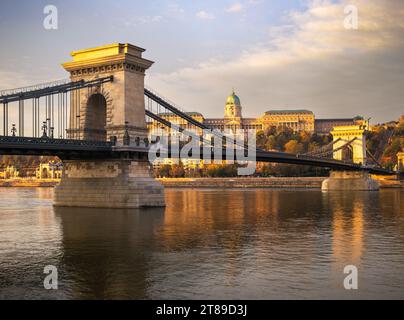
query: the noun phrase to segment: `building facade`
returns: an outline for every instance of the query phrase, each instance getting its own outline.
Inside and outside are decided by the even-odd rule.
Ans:
[[[4,170],[0,171],[0,179],[14,179],[19,177],[19,171],[16,167],[12,166],[7,166]]]
[[[264,113],[261,117],[255,118],[244,118],[242,115],[242,107],[240,99],[233,90],[231,95],[227,97],[225,105],[223,118],[205,118],[201,113],[195,112],[186,113],[191,117],[212,129],[223,131],[236,133],[239,129],[248,130],[265,131],[272,128],[288,128],[296,132],[304,131],[312,133],[325,134],[329,134],[332,130],[334,126],[347,126],[356,124],[356,118],[336,119],[316,119],[313,112],[305,109],[291,110],[270,110]],[[158,116],[187,130],[195,130],[194,126],[190,125],[187,121],[172,113],[162,113]],[[156,121],[152,121],[148,123],[148,128],[156,135],[169,134],[173,135],[176,134],[173,129],[170,130]],[[197,130],[197,134],[201,134],[202,130]]]
[[[341,126],[349,126],[357,124],[357,122],[360,118],[361,117],[357,117],[355,118],[325,119],[316,119],[315,122],[315,126],[314,131],[319,134],[328,134],[332,131],[334,127]]]
[[[47,163],[41,163],[39,167],[37,168],[36,173],[36,178],[39,179],[61,179],[62,175],[63,168],[62,163],[58,163],[51,162]]]

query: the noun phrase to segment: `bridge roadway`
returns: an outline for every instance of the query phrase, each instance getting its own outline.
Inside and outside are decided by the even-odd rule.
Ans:
[[[8,136],[0,136],[0,155],[22,155],[45,156],[57,156],[63,160],[119,159],[125,158],[142,159],[148,159],[149,148],[144,146],[125,146],[121,147],[115,146],[110,142],[79,140],[40,138],[32,138]],[[384,175],[390,175],[395,173],[388,170],[379,168],[362,166],[358,164],[351,163],[337,160],[318,158],[281,152],[273,152],[258,150],[256,152],[256,161],[260,162],[281,163],[285,164],[304,165],[329,168],[335,170],[360,171],[366,171],[373,174]],[[203,159],[206,152],[211,152],[211,159],[214,159],[214,150],[209,147],[201,147],[199,158]],[[168,151],[162,151],[158,156],[169,158],[176,158],[179,156]],[[222,151],[222,159],[226,161],[226,153]]]

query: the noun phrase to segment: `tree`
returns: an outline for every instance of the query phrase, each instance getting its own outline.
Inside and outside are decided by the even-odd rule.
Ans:
[[[258,148],[263,148],[265,147],[265,143],[267,139],[266,140],[266,136],[264,132],[264,131],[261,130],[256,133],[256,144]]]
[[[269,137],[268,135],[265,145],[265,149],[268,150],[276,150],[277,148],[277,141],[274,135],[270,135]]]
[[[160,177],[170,177],[170,170],[171,166],[166,164],[161,166],[160,166],[157,171],[157,175]]]
[[[185,176],[185,171],[182,162],[178,163],[180,164],[175,164],[170,167],[170,171],[169,175],[172,177],[177,178],[181,178]]]
[[[285,152],[289,153],[298,154],[303,152],[304,148],[303,144],[298,142],[297,140],[291,140],[285,144]]]

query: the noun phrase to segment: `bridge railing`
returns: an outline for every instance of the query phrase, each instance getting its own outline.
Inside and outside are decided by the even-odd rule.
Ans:
[[[87,81],[82,80],[73,82],[68,80],[62,80],[21,88],[0,91],[0,120],[0,133],[4,136],[17,136],[22,137],[67,139],[78,140],[83,139],[84,119],[81,104],[81,96],[84,90],[91,91],[101,87],[105,83],[113,81],[113,77],[110,76]]]
[[[65,85],[71,82],[71,80],[69,79],[60,79],[62,80],[57,80],[50,82],[39,84],[28,86],[18,88],[10,89],[0,90],[0,101],[2,101],[7,97],[11,96],[20,95],[24,93],[41,90],[48,88],[64,85]]]

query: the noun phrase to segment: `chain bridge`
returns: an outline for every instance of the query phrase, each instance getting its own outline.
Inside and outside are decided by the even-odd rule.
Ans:
[[[210,128],[194,119],[184,110],[151,89],[144,86],[145,71],[152,66],[153,62],[142,57],[144,49],[128,44],[114,44],[100,47],[72,52],[73,60],[62,65],[70,74],[70,79],[10,90],[0,91],[1,122],[0,131],[0,154],[15,155],[38,155],[57,156],[64,162],[64,171],[61,183],[55,188],[55,206],[68,206],[129,208],[164,205],[164,189],[150,174],[148,157],[150,147],[159,142],[151,139],[146,124],[153,121],[189,137],[194,137],[196,133]],[[337,172],[339,182],[359,178],[364,184],[368,174],[388,175],[393,173],[382,168],[375,159],[366,149],[366,126],[335,127],[332,133],[334,140],[328,145],[306,154],[294,154],[254,149],[256,161],[325,167]],[[214,160],[216,150],[212,140],[198,135],[201,150],[200,157],[206,159],[206,151]],[[187,123],[186,128],[163,118],[162,113],[172,113]],[[246,144],[234,143],[234,148],[248,152]],[[213,135],[222,140],[226,138],[223,132],[212,131]],[[227,159],[228,146],[221,146],[223,159]],[[167,150],[166,157],[178,157]],[[326,189],[333,189],[332,184],[328,183]]]

